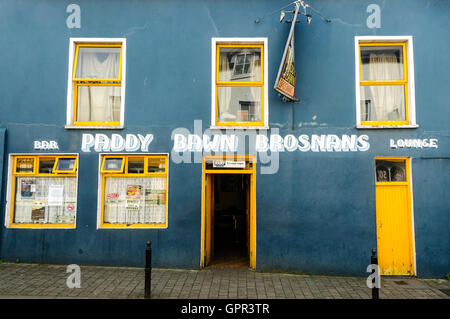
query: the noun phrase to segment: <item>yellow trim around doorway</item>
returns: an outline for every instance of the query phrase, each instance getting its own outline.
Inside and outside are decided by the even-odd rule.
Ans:
[[[396,275],[411,276],[415,275],[414,239],[413,236],[413,217],[412,204],[410,158],[406,157],[375,157],[374,162],[375,166],[376,212],[377,245],[378,257],[378,261],[381,275]],[[376,164],[379,160],[402,163],[405,163],[405,181],[399,182],[394,181],[388,182],[377,182],[376,177]],[[404,197],[404,202],[393,200],[393,199]]]
[[[205,205],[206,207],[205,181],[208,174],[250,174],[250,198],[251,196],[250,205],[250,238],[249,243],[250,249],[249,260],[251,269],[255,269],[256,265],[256,185],[255,181],[256,173],[256,160],[254,155],[204,155],[202,163],[202,203],[201,214],[202,218],[201,227],[201,268],[205,267],[205,261],[206,249],[205,251],[206,233],[205,229],[206,223],[206,214]],[[250,169],[206,169],[206,160],[232,160],[236,161],[245,159],[247,167],[247,163],[253,163]]]

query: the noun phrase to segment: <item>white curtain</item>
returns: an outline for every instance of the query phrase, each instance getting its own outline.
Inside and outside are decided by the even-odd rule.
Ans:
[[[119,112],[114,112],[113,107],[116,102],[117,105],[117,96],[120,102],[120,86],[79,86],[78,97],[78,102],[77,121],[118,121]],[[77,78],[84,78],[95,79],[104,78],[118,78],[120,63],[119,64],[120,54],[114,53],[98,53],[84,52],[79,55],[80,60],[77,69]],[[104,60],[98,59],[102,55],[107,55]]]
[[[405,119],[404,87],[400,85],[395,85],[383,86],[376,85],[372,86],[361,86],[361,120],[376,121],[396,121]],[[382,81],[395,80],[403,79],[402,64],[397,62],[397,57],[393,54],[377,54],[371,53],[369,60],[369,64],[362,64],[362,73],[369,75],[362,80]],[[365,104],[369,100],[367,108]]]
[[[16,182],[16,190],[14,208],[14,223],[32,223],[55,224],[74,224],[76,213],[76,177],[17,177]],[[64,188],[62,205],[56,206],[52,206],[48,205],[49,187],[52,185],[63,185]],[[42,210],[43,216],[37,220],[38,210]]]
[[[230,113],[231,89],[231,87],[218,87],[218,103],[219,107],[218,108],[218,117],[219,121],[226,121],[235,120],[236,116]],[[220,55],[219,62],[220,63],[219,68],[219,77],[220,81],[225,81],[227,82],[231,80],[231,75],[232,71],[229,67],[229,61],[227,55],[223,54],[224,55]]]
[[[148,177],[138,178],[116,177],[107,177],[105,182],[104,207],[104,222],[112,224],[138,224],[165,223],[166,211],[166,177]],[[140,189],[140,194],[130,195],[129,192],[130,187]]]

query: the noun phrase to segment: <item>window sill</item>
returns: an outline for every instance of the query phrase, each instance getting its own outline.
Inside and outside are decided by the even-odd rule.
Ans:
[[[123,129],[124,127],[123,125],[117,126],[91,126],[73,125],[65,125],[65,129],[102,129]]]
[[[213,130],[249,130],[247,129],[256,130],[269,130],[269,126],[210,126],[210,129]]]
[[[6,228],[11,229],[28,229],[32,230],[43,229],[47,230],[52,229],[66,229],[64,230],[72,229],[76,229],[76,226],[60,226],[39,226],[29,225],[29,226],[14,224],[10,224],[12,225],[7,225]]]
[[[414,129],[419,127],[420,126],[416,124],[400,125],[359,125],[359,124],[355,126],[358,129]]]
[[[150,226],[142,226],[138,227],[134,226],[110,226],[104,227],[106,226],[101,226],[96,228],[99,230],[115,230],[122,229],[120,230],[127,229],[137,230],[142,229],[166,229],[169,227],[165,226],[158,227]]]

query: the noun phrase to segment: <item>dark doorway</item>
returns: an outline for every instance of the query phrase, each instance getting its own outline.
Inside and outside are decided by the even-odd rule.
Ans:
[[[213,200],[214,205],[213,207],[212,256],[210,265],[214,267],[249,267],[249,213],[250,205],[249,201],[250,175],[246,174],[213,174],[213,181],[214,185]]]

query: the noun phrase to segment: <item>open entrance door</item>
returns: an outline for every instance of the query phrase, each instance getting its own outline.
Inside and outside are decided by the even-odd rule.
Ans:
[[[253,158],[232,156],[228,157],[206,156],[203,162],[203,179],[202,240],[202,254],[201,267],[246,267],[255,268],[256,219],[255,214],[255,191]]]

